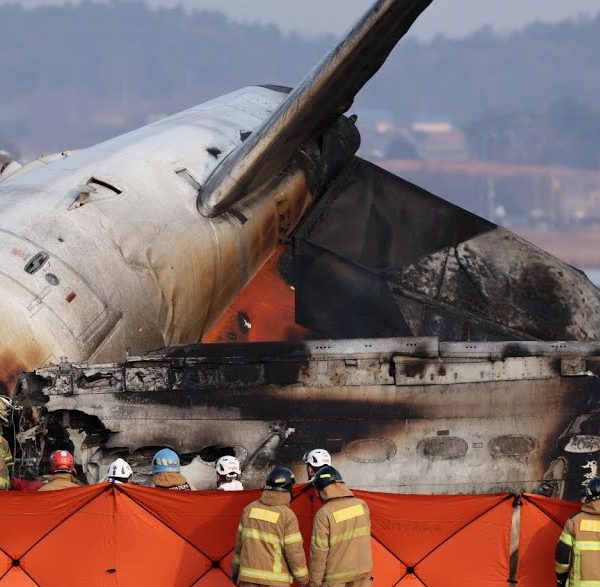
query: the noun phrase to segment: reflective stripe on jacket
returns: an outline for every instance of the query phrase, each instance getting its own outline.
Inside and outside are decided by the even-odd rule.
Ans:
[[[8,466],[12,461],[12,456],[8,442],[4,437],[0,435],[0,490],[9,489],[10,485],[9,473]]]
[[[239,576],[239,581],[260,585],[274,585],[291,584],[294,579],[299,582],[308,582],[308,575],[302,537],[300,533],[296,515],[288,506],[291,494],[265,490],[260,499],[251,503],[244,509],[238,529],[235,552],[232,567],[232,573]]]
[[[568,520],[559,538],[556,554],[555,569],[558,574],[569,574],[569,587],[600,587],[600,501],[593,501],[583,506],[582,511]]]
[[[317,586],[332,584],[348,583],[368,576],[372,569],[370,512],[366,503],[354,497],[351,491],[342,483],[336,483],[327,487],[320,493],[324,503],[317,513],[313,522],[309,568],[311,585]]]

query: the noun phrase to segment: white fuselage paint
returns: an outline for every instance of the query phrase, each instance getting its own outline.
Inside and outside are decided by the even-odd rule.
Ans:
[[[298,199],[311,199],[307,189],[296,189],[294,194],[278,192],[259,194],[238,208],[248,220],[244,223],[229,213],[211,221],[196,211],[197,185],[201,185],[224,157],[242,143],[241,134],[255,130],[281,102],[285,95],[262,87],[250,87],[227,95],[100,144],[28,166],[0,182],[0,377],[8,380],[19,369],[36,367],[66,356],[71,360],[100,362],[121,360],[128,350],[136,353],[171,344],[195,342],[269,257],[279,238],[278,213],[290,197],[299,216],[309,203]],[[31,274],[24,267],[40,253],[48,258],[39,270]],[[100,182],[87,186],[92,177]],[[106,182],[120,193],[103,186]],[[299,179],[295,186],[307,186]]]

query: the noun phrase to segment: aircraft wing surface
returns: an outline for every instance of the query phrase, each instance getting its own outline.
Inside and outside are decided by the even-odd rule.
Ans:
[[[381,67],[394,47],[433,0],[378,0],[341,42],[328,54],[315,67],[287,97],[276,111],[243,144],[230,154],[208,179],[198,195],[198,209],[206,216],[213,217],[222,213],[282,169],[301,145],[324,130],[351,106],[356,94]]]

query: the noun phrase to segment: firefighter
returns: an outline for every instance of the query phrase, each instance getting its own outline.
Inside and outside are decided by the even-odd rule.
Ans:
[[[243,484],[240,482],[241,472],[240,464],[237,458],[227,455],[218,459],[215,466],[217,474],[217,489],[225,491],[239,491],[243,490]]]
[[[307,474],[309,482],[312,482],[315,474],[318,470],[325,466],[331,466],[332,462],[330,453],[324,449],[313,449],[303,455],[303,460],[306,464]]]
[[[42,485],[38,491],[50,491],[59,490],[76,487],[80,487],[81,483],[74,477],[75,469],[74,459],[72,454],[65,450],[56,450],[50,456],[50,468],[51,476],[46,484]]]
[[[112,483],[117,484],[124,484],[129,483],[133,475],[133,471],[131,467],[124,459],[118,458],[110,464],[108,471],[107,480]]]
[[[371,584],[372,579],[370,575],[372,567],[370,512],[366,503],[354,497],[353,493],[346,487],[339,472],[331,466],[324,466],[316,472],[313,484],[325,504],[318,510],[313,522],[309,568],[311,587],[328,586],[363,587]]]
[[[584,504],[581,511],[567,521],[556,547],[555,567],[558,586],[581,587],[587,585],[600,585],[600,477],[596,476],[590,479],[587,483],[584,490]]]
[[[308,581],[308,574],[302,538],[296,516],[289,506],[291,499],[291,491],[295,481],[292,471],[285,467],[277,466],[269,473],[261,497],[245,507],[238,529],[235,551],[232,567],[232,581],[240,586],[247,587],[264,585],[286,587],[294,580],[304,586]]]
[[[10,479],[8,466],[12,463],[12,455],[8,441],[2,436],[2,425],[8,424],[9,418],[9,413],[12,408],[12,404],[9,398],[0,395],[0,490],[8,490],[10,487]]]
[[[191,490],[191,487],[180,471],[180,460],[177,454],[172,450],[166,448],[158,451],[154,456],[152,463],[153,482],[155,487],[160,488],[174,490]]]

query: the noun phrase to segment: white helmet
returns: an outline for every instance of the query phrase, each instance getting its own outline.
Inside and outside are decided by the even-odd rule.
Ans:
[[[108,471],[108,478],[113,479],[126,480],[133,475],[133,471],[131,467],[124,459],[118,458],[110,464]]]
[[[306,453],[303,458],[303,461],[314,469],[318,469],[322,467],[327,465],[331,465],[332,460],[331,456],[327,450],[323,449],[315,449]]]
[[[218,459],[215,465],[216,470],[219,475],[227,477],[229,480],[237,476],[241,475],[240,463],[239,463],[238,459],[230,455],[226,455]]]

